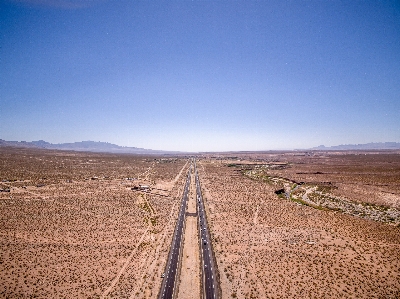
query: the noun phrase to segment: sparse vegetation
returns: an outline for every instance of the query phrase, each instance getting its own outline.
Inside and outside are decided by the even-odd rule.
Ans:
[[[335,298],[352,297],[363,298],[393,296],[399,292],[400,262],[400,233],[398,228],[389,224],[348,215],[332,207],[328,209],[321,204],[322,198],[334,202],[339,199],[350,200],[355,193],[354,203],[378,210],[390,210],[400,203],[400,197],[390,206],[379,205],[379,201],[371,202],[371,197],[366,201],[362,201],[357,192],[362,192],[364,186],[359,179],[366,176],[357,168],[357,178],[352,169],[358,165],[345,164],[350,174],[336,172],[335,167],[341,168],[342,164],[336,162],[345,156],[333,156],[331,161],[325,157],[323,161],[307,156],[266,155],[254,157],[250,155],[241,157],[241,172],[237,171],[237,167],[226,167],[229,163],[219,155],[218,159],[206,157],[199,163],[200,176],[207,194],[209,208],[214,212],[210,216],[213,232],[218,239],[216,257],[220,270],[223,299],[234,296],[246,298]],[[400,179],[400,157],[385,156],[384,159],[391,159],[391,175],[397,175]],[[391,185],[384,187],[393,199],[400,194],[395,179]],[[286,166],[281,169],[250,164],[272,164],[269,159],[274,159]],[[330,172],[343,177],[339,183],[331,177]],[[315,201],[302,200],[304,195],[315,196]],[[368,177],[373,172],[367,162],[363,161],[363,167],[368,167]],[[341,194],[343,190],[348,190],[346,197]],[[394,172],[394,162],[397,168]],[[382,178],[376,184],[381,184]]]
[[[2,147],[0,151],[0,189],[10,189],[10,192],[0,192],[0,232],[1,236],[0,255],[0,285],[5,286],[0,291],[0,298],[54,298],[58,297],[85,298],[99,298],[110,286],[127,261],[126,269],[110,290],[108,297],[128,298],[132,294],[138,294],[135,298],[154,297],[149,290],[160,287],[161,279],[154,271],[162,271],[169,244],[168,238],[172,238],[173,227],[168,225],[175,200],[180,194],[184,176],[176,177],[188,160],[173,158],[155,163],[153,158],[139,156],[6,148]],[[144,194],[130,190],[136,184],[150,184],[158,189]],[[149,221],[142,221],[145,216]]]
[[[332,191],[337,189],[337,186],[327,185],[319,185],[313,184],[301,185],[294,183],[288,179],[280,177],[273,177],[267,174],[264,169],[256,169],[254,170],[248,171],[244,174],[251,178],[260,180],[274,186],[284,187],[275,191],[275,194],[280,198],[287,198],[294,202],[321,210],[329,210],[338,211],[355,216],[383,222],[398,224],[400,223],[400,209],[394,207],[392,208],[366,202],[353,202],[345,198],[333,195]],[[322,174],[322,172],[316,172],[316,174]]]
[[[230,160],[223,157],[203,157],[198,165],[220,277],[223,298],[356,298],[398,298],[400,289],[400,235],[397,212],[400,206],[400,158],[398,154],[350,155],[345,154],[304,156],[266,153],[256,156],[241,154]],[[62,297],[99,298],[110,288],[107,296],[111,298],[155,298],[159,289],[177,212],[174,203],[179,202],[185,178],[178,175],[186,163],[185,159],[175,159],[24,149],[0,149],[0,189],[10,191],[0,192],[0,230],[2,241],[0,247],[1,297],[34,297],[43,298]],[[140,184],[151,185],[152,191],[130,190]]]

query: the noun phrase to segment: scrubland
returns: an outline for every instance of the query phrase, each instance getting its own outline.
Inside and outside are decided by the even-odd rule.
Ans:
[[[218,268],[222,298],[400,298],[400,231],[399,222],[400,194],[400,152],[329,152],[293,153],[241,153],[234,157],[226,155],[202,156],[197,164]],[[0,149],[0,280],[0,298],[156,298],[160,287],[188,167],[187,159],[180,158],[86,153],[10,148]],[[148,185],[150,190],[140,190],[139,185]],[[190,251],[184,257],[190,262]]]
[[[177,214],[177,204],[180,200],[184,179],[187,166],[187,159],[54,151],[2,147],[0,151],[0,189],[8,192],[0,192],[0,298],[155,298],[158,292]],[[153,187],[149,192],[134,191],[130,189],[141,184]]]
[[[317,187],[326,194],[353,203],[384,207],[397,210],[399,206],[400,158],[399,153],[340,153],[302,154],[278,154],[250,155],[240,154],[236,157],[204,157],[198,164],[218,266],[222,298],[400,298],[400,229],[397,222],[352,215],[341,210],[309,205],[304,202],[293,200],[290,191],[299,186]],[[291,196],[278,196],[275,192],[281,187]],[[261,168],[263,176],[247,175],[252,172],[259,173]]]

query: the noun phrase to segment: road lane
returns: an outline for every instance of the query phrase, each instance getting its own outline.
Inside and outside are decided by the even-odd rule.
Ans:
[[[185,222],[186,214],[186,209],[188,198],[188,194],[190,183],[191,178],[190,173],[191,175],[192,164],[189,168],[181,203],[180,210],[177,222],[174,233],[170,251],[168,258],[167,266],[165,271],[164,276],[159,295],[158,299],[172,299],[176,291],[176,285],[178,277],[177,273],[179,272],[179,263],[181,256],[182,242],[183,230]]]
[[[203,299],[218,299],[218,288],[216,275],[216,271],[211,243],[211,238],[209,232],[201,190],[200,180],[197,172],[195,159],[193,161],[189,169],[184,190],[179,214],[168,259],[167,265],[160,291],[158,299],[173,299],[176,295],[178,275],[182,248],[183,244],[182,240],[186,217],[186,210],[188,199],[188,191],[189,193],[192,166],[194,166],[193,170],[195,175],[196,193],[196,201],[198,218],[199,232],[202,272]]]
[[[196,184],[196,197],[198,206],[199,224],[199,231],[201,254],[202,263],[203,285],[203,299],[218,299],[218,291],[216,275],[216,270],[214,264],[213,252],[211,245],[211,240],[209,232],[207,220],[205,214],[205,210],[201,190],[200,182],[196,167],[196,163],[194,163],[194,167]]]

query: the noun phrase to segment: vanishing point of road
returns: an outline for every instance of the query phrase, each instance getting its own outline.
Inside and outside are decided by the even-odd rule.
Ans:
[[[178,278],[179,268],[178,268],[181,255],[182,245],[182,238],[186,215],[186,209],[188,198],[188,194],[190,183],[191,177],[191,173],[192,165],[190,165],[183,194],[183,195],[179,212],[179,215],[175,229],[168,259],[166,270],[164,274],[165,276],[162,282],[161,287],[159,298],[162,299],[171,299],[175,297],[177,289],[177,283]]]
[[[198,208],[200,245],[201,253],[202,274],[203,279],[202,283],[203,289],[203,299],[218,299],[218,292],[216,274],[216,268],[214,264],[214,255],[212,249],[207,220],[201,191],[201,187],[197,169],[195,163],[195,168],[196,192],[197,206]]]
[[[183,239],[183,235],[186,218],[186,211],[188,199],[188,194],[190,186],[192,168],[195,175],[196,187],[196,204],[198,213],[198,223],[200,251],[202,279],[201,283],[202,287],[203,299],[218,299],[218,291],[216,275],[216,270],[209,232],[204,205],[202,196],[200,182],[194,159],[189,168],[180,207],[179,216],[176,224],[167,264],[158,299],[174,299],[177,294],[179,275],[180,260],[182,255]]]

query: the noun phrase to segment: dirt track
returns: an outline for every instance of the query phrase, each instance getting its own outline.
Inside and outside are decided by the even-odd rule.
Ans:
[[[202,177],[210,212],[210,224],[214,233],[213,242],[220,272],[223,298],[353,298],[398,298],[400,294],[400,228],[392,225],[348,215],[335,211],[317,209],[279,197],[275,194],[276,186],[265,181],[247,177],[238,172],[232,160],[223,160],[209,159],[201,161],[199,169]],[[270,173],[290,176],[289,170],[293,173],[299,172],[293,164],[287,172],[275,170]],[[300,167],[313,167],[300,164]]]
[[[203,159],[198,163],[211,233],[219,271],[223,298],[400,298],[400,230],[395,221],[376,221],[345,213],[339,210],[323,209],[278,197],[275,193],[280,178],[293,182],[304,182],[304,186],[359,204],[382,206],[386,209],[397,209],[400,202],[400,155],[396,153],[334,153],[309,156],[296,153],[276,153],[260,155],[242,155],[234,159],[221,156]],[[146,157],[24,149],[0,148],[0,188],[11,192],[0,192],[0,284],[5,287],[0,290],[0,297],[79,298],[97,297],[116,298],[155,298],[158,293],[177,214],[177,204],[181,198],[188,164],[186,159]],[[149,185],[154,188],[150,192],[132,191],[139,184]],[[244,171],[263,170],[262,176],[247,176]],[[186,262],[191,271],[196,268],[195,261],[188,258]],[[290,186],[302,199],[301,187],[295,189]],[[306,191],[307,196],[314,196],[311,191]]]
[[[156,296],[158,291],[176,215],[176,203],[179,199],[183,177],[178,175],[187,164],[186,159],[147,157],[21,149],[0,148],[0,179],[2,187],[11,186],[10,192],[0,192],[0,283],[4,287],[0,292],[0,297],[78,298],[101,297],[111,298]],[[131,190],[136,184],[147,184],[162,189],[145,193]]]

